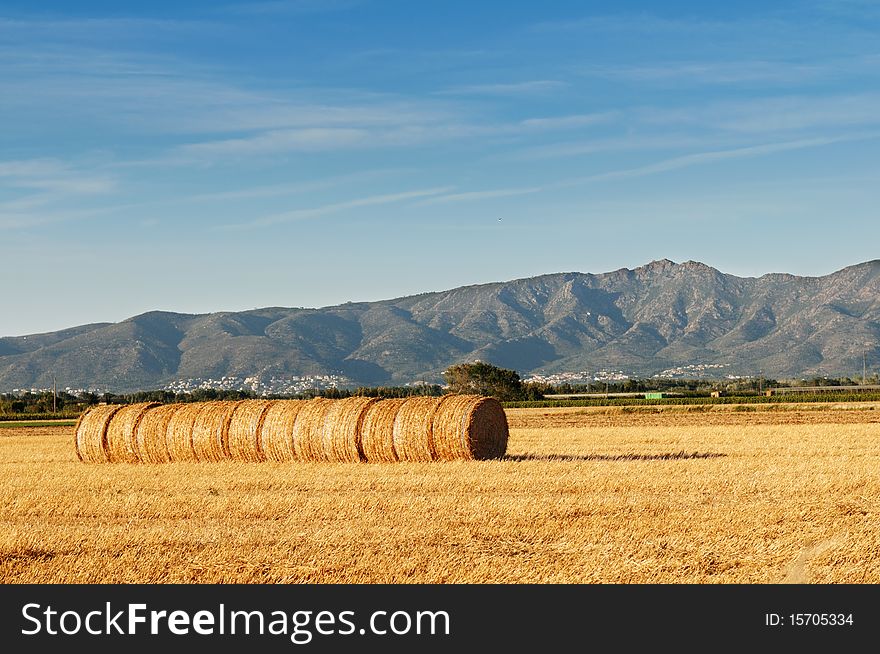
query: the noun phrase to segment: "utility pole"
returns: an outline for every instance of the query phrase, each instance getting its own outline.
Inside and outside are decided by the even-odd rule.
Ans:
[[[863,385],[866,385],[866,350],[863,350]]]
[[[57,414],[57,389],[56,378],[57,377],[53,376],[53,414]]]

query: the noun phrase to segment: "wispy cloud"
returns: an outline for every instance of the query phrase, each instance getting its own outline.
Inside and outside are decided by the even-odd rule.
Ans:
[[[574,130],[613,121],[617,115],[615,111],[603,113],[528,119],[515,122],[502,122],[478,124],[449,121],[424,121],[409,123],[403,122],[397,126],[363,124],[355,127],[331,127],[264,131],[244,137],[187,144],[177,148],[177,153],[185,159],[189,157],[214,159],[226,156],[234,157],[292,152],[319,152],[350,149],[389,148],[409,147],[440,142],[451,142],[479,138],[489,139],[497,137],[509,138],[551,131]]]
[[[362,4],[364,0],[270,0],[232,4],[221,7],[220,10],[228,13],[248,15],[267,15],[272,16],[282,14],[308,14],[321,13],[345,10]]]
[[[108,176],[82,173],[59,161],[50,159],[30,159],[32,160],[0,161],[0,187],[23,189],[33,189],[62,194],[98,194],[110,192],[115,188],[115,181]]]
[[[707,61],[703,62],[687,61],[671,61],[644,65],[589,65],[578,68],[578,72],[587,77],[594,77],[638,83],[649,83],[657,85],[676,85],[687,83],[716,85],[750,83],[795,84],[840,73],[841,67],[822,63],[806,63],[779,61]]]
[[[390,194],[375,195],[311,208],[300,209],[272,214],[254,221],[223,226],[223,229],[238,229],[262,227],[318,217],[363,207],[397,203],[417,198],[440,194],[450,191],[453,187],[437,187]]]
[[[525,187],[521,188],[514,188],[477,191],[443,195],[414,203],[414,206],[424,206],[431,205],[474,201],[531,194],[543,191],[545,187]]]
[[[262,85],[247,84],[236,79],[234,72],[219,70],[168,54],[163,48],[144,52],[113,44],[69,43],[48,38],[28,40],[26,48],[10,42],[0,47],[0,118],[39,122],[41,126],[60,123],[92,126],[97,123],[140,133],[233,135],[241,138],[243,132],[261,130],[356,128],[371,126],[427,125],[448,123],[458,112],[451,100],[366,92],[358,89],[317,87],[303,80],[281,84],[266,79]]]
[[[221,191],[193,195],[182,199],[199,202],[205,201],[212,202],[216,201],[245,200],[278,197],[308,193],[333,188],[347,184],[361,182],[403,172],[398,170],[386,169],[365,171],[323,179],[267,185],[254,186],[237,190]]]
[[[217,81],[198,71],[172,70],[168,62],[131,62],[125,65],[137,72],[106,71],[107,61],[97,56],[91,65],[82,61],[58,63],[44,62],[45,68],[12,75],[0,71],[0,91],[5,99],[0,109],[4,114],[36,112],[41,116],[51,115],[56,107],[60,117],[63,107],[65,120],[95,121],[144,133],[195,134],[225,134],[259,130],[356,128],[360,127],[447,123],[455,113],[439,99],[428,102],[421,100],[403,101],[398,98],[354,92],[317,90],[295,85],[292,89],[262,91],[242,88],[223,80]]]
[[[195,33],[204,34],[210,32],[228,31],[221,23],[202,20],[186,20],[137,17],[41,18],[16,19],[0,17],[0,38],[9,43],[62,42],[69,44],[75,43],[92,46],[98,41],[118,43],[127,43],[140,38],[164,35],[173,35],[187,36]]]
[[[572,129],[606,123],[614,120],[620,116],[620,112],[616,111],[610,111],[597,113],[525,119],[518,123],[524,128],[539,130],[559,130]]]
[[[840,16],[849,19],[856,19],[860,21],[875,20],[880,20],[880,7],[875,0],[819,0],[812,3],[817,9],[833,16]]]
[[[648,176],[684,168],[708,164],[726,160],[756,157],[789,151],[824,146],[857,139],[855,137],[826,137],[772,143],[722,150],[695,153],[666,159],[649,165],[613,171],[557,182],[553,186],[557,187],[572,186],[588,183]],[[876,138],[880,135],[863,135],[859,140]]]
[[[729,23],[720,21],[690,18],[667,18],[646,13],[619,13],[541,22],[534,24],[531,29],[537,32],[626,32],[630,34],[645,32],[655,33],[662,32],[680,33],[698,31],[703,32],[729,28]]]
[[[416,203],[421,206],[425,205],[475,201],[494,198],[538,193],[609,181],[613,181],[650,176],[680,169],[711,164],[727,160],[758,157],[795,150],[820,147],[853,140],[866,140],[880,138],[880,133],[849,136],[804,139],[693,153],[666,159],[647,165],[610,171],[587,176],[559,180],[538,186],[516,188],[483,190],[441,195]]]
[[[89,219],[118,211],[121,207],[103,207],[78,209],[46,208],[34,207],[29,212],[25,207],[21,207],[17,210],[6,210],[0,205],[0,230],[25,230],[52,224]]]
[[[232,156],[286,152],[315,152],[340,149],[363,145],[369,136],[369,132],[363,129],[341,128],[313,128],[290,130],[273,130],[249,137],[223,140],[185,145],[179,148],[179,152],[185,156],[189,155]]]
[[[606,152],[621,152],[663,150],[680,150],[725,145],[733,145],[731,137],[698,135],[680,133],[658,134],[647,133],[643,134],[632,134],[608,138],[601,138],[569,140],[522,148],[495,157],[507,161],[529,161],[580,156]]]
[[[566,82],[555,80],[533,80],[509,83],[495,83],[468,85],[451,88],[435,92],[436,95],[523,95],[540,94],[557,91],[568,86]]]
[[[864,93],[860,94],[814,96],[786,96],[771,98],[757,98],[746,101],[729,101],[670,109],[644,108],[635,112],[637,119],[647,124],[692,124],[719,129],[743,132],[786,132],[816,128],[847,128],[880,124],[880,93]]]

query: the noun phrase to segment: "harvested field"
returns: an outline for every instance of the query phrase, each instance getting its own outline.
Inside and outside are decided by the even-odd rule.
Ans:
[[[509,428],[548,427],[584,427],[629,426],[637,427],[723,425],[769,425],[856,424],[880,423],[880,405],[863,403],[848,406],[837,404],[821,406],[800,405],[719,405],[713,406],[697,405],[685,407],[616,407],[516,409],[507,411]]]
[[[873,410],[808,411],[813,421],[785,423],[797,411],[726,412],[724,424],[675,423],[693,417],[683,412],[664,414],[665,424],[634,424],[632,414],[591,415],[554,410],[545,425],[532,409],[508,410],[510,433],[507,455],[499,460],[414,463],[381,466],[325,462],[179,462],[160,466],[82,465],[71,447],[73,427],[49,427],[0,430],[0,578],[1,582],[298,583],[776,583],[783,582],[880,584],[880,430]],[[362,428],[366,429],[377,404],[368,407]]]

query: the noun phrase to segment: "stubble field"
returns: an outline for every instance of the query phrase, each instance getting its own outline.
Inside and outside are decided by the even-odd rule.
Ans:
[[[880,404],[783,406],[760,410],[721,406],[702,410],[508,409],[511,436],[506,459],[498,461],[415,464],[240,463],[82,464],[74,456],[72,426],[0,429],[0,582],[7,583],[304,583],[866,583],[880,582]]]

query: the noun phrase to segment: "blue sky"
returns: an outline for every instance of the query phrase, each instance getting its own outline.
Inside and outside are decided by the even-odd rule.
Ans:
[[[725,272],[751,277],[774,271],[817,276],[878,257],[880,237],[880,3],[855,0],[787,2],[426,2],[367,0],[273,0],[258,2],[3,2],[0,11],[0,271],[7,293],[0,319],[0,336],[47,331],[89,322],[116,321],[152,309],[197,312],[276,306],[317,306],[376,299],[562,271],[604,272],[664,258],[702,261]]]

